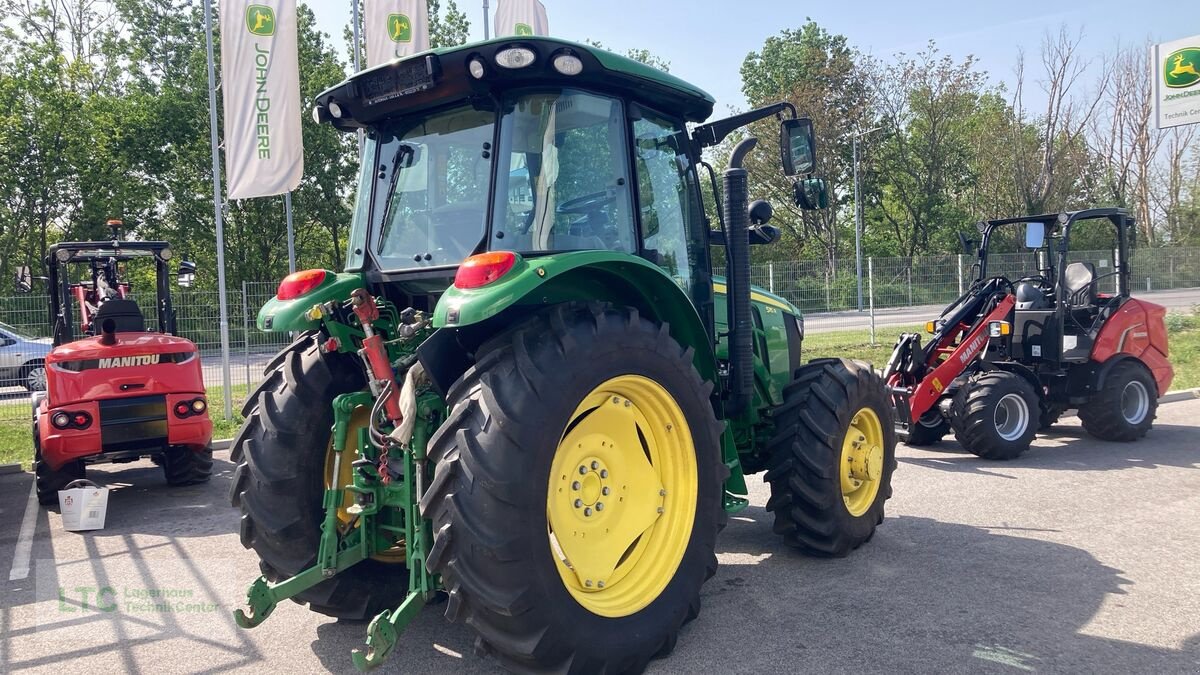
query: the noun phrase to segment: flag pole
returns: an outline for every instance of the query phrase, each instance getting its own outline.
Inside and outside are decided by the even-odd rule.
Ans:
[[[293,219],[291,191],[284,194],[284,200],[286,216],[287,235],[289,270],[289,274],[296,272],[296,264],[294,240]]]
[[[484,27],[484,37],[485,41],[490,39],[489,30],[490,23],[489,12],[489,4],[488,0],[483,0],[482,5],[483,5],[484,19],[483,25]]]
[[[222,357],[222,373],[224,408],[225,420],[232,420],[232,390],[230,364],[229,330],[225,271],[223,226],[220,170],[216,104],[216,83],[213,32],[212,5],[211,0],[204,0],[204,9],[207,57],[208,98],[210,118],[210,137],[212,160],[214,211],[218,276],[219,323]]]

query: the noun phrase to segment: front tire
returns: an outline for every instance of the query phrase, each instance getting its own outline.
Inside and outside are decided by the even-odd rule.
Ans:
[[[70,482],[85,478],[86,470],[82,461],[69,462],[56,470],[51,469],[49,464],[42,457],[41,447],[38,426],[36,421],[33,426],[34,458],[33,465],[35,477],[36,491],[39,503],[43,505],[54,505],[58,503],[58,491],[63,490]]]
[[[166,449],[162,455],[162,465],[167,484],[174,487],[192,485],[206,482],[210,479],[213,463],[211,447],[206,447],[198,451],[186,446],[171,446]]]
[[[1105,386],[1089,402],[1079,408],[1079,417],[1085,430],[1095,438],[1106,441],[1129,442],[1143,437],[1151,427],[1157,411],[1157,384],[1148,370],[1139,362],[1127,360],[1113,366],[1105,382]]]
[[[715,537],[724,522],[722,495],[727,470],[720,460],[720,427],[708,399],[713,384],[703,381],[692,363],[692,350],[680,347],[664,325],[645,320],[634,309],[570,304],[553,307],[493,338],[476,352],[477,362],[449,391],[450,416],[430,442],[430,458],[437,463],[436,475],[420,507],[433,524],[435,539],[428,561],[430,569],[441,574],[449,596],[445,617],[468,624],[478,633],[477,649],[494,654],[506,667],[520,671],[595,672],[641,672],[652,658],[670,653],[683,623],[699,614],[700,586],[716,572]]]
[[[901,432],[901,440],[911,447],[925,447],[939,443],[951,429],[949,421],[935,410],[927,413],[919,419],[916,423],[910,424],[905,432]]]
[[[358,391],[365,386],[362,363],[344,354],[321,354],[318,334],[307,334],[288,347],[268,365],[268,377],[249,398],[243,412],[247,419],[232,445],[231,460],[237,464],[230,493],[231,505],[241,509],[240,541],[259,556],[263,574],[272,581],[290,577],[316,564],[324,511],[322,504],[333,420],[332,400],[338,395]],[[351,569],[298,594],[292,600],[302,604],[307,602],[312,610],[330,616],[354,620],[367,620],[385,609],[395,609],[408,591],[408,573],[403,564],[371,559],[360,562]]]
[[[771,412],[776,432],[767,445],[770,467],[763,478],[772,488],[767,510],[775,514],[773,530],[784,537],[786,543],[808,554],[823,557],[842,557],[869,540],[884,516],[884,503],[891,495],[891,478],[896,465],[895,455],[896,437],[891,408],[882,379],[867,363],[843,359],[815,360],[796,371],[794,381],[783,390],[784,403]]]
[[[1036,433],[1040,410],[1039,397],[1033,387],[1020,375],[1004,371],[988,371],[974,376],[956,393],[951,410],[951,420],[957,440],[968,451],[984,459],[995,460],[1006,460],[1018,457],[1028,449]]]

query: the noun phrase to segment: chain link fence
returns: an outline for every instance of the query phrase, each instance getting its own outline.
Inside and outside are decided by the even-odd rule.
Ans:
[[[805,312],[807,333],[872,329],[880,327],[922,323],[967,289],[974,277],[973,258],[960,255],[939,255],[910,258],[866,258],[860,275],[854,258],[840,260],[832,267],[821,261],[794,261],[754,264],[751,275],[752,283],[787,299]],[[227,395],[236,411],[262,377],[262,370],[276,352],[291,341],[287,333],[263,333],[254,326],[257,312],[276,292],[277,282],[247,282],[228,291],[231,389],[224,390],[220,333],[218,292],[178,290],[173,295],[180,334],[194,341],[200,349],[212,415],[221,416]],[[1200,248],[1138,249],[1131,260],[1133,294],[1200,288]],[[0,331],[16,336],[48,337],[50,333],[48,297],[36,295],[0,296]],[[0,421],[27,420],[30,414],[28,394],[18,381],[0,381]],[[1031,254],[991,255],[988,273],[1017,277],[1036,268]],[[1074,251],[1070,260],[1091,262],[1100,276],[1115,270],[1111,251]],[[1200,289],[1194,294],[1175,293],[1170,304],[1185,307],[1200,302]],[[153,296],[137,297],[147,318],[154,316]],[[1099,281],[1102,292],[1113,292],[1116,278],[1110,276]],[[0,346],[0,368],[5,367],[4,348]],[[861,310],[859,302],[859,278],[862,290]],[[48,339],[39,349],[49,351]]]

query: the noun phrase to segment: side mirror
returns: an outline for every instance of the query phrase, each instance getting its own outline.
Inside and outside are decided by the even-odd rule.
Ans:
[[[781,157],[785,175],[792,176],[812,173],[815,168],[815,137],[812,122],[809,118],[785,119],[781,125]]]
[[[961,248],[964,254],[974,256],[977,252],[975,240],[970,239],[963,233],[959,231],[958,236]]]
[[[194,282],[196,274],[196,266],[194,262],[186,261],[181,261],[177,273],[177,282],[180,287],[187,288],[192,286]]]
[[[1040,222],[1030,222],[1026,223],[1025,236],[1025,246],[1029,249],[1039,249],[1043,247],[1045,242],[1045,224]]]
[[[778,239],[780,234],[779,228],[765,224],[749,228],[748,232],[750,245],[764,245],[772,243]]]
[[[793,188],[795,204],[803,210],[813,210],[828,207],[828,191],[826,181],[822,178],[809,178],[802,180],[796,181]]]
[[[16,291],[19,293],[29,293],[32,289],[32,276],[29,266],[20,266],[16,272],[15,279]]]

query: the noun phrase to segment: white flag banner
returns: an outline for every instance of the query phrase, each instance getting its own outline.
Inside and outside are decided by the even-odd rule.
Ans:
[[[1157,127],[1161,129],[1200,122],[1200,35],[1152,46],[1151,65]]]
[[[544,5],[538,0],[498,0],[495,21],[495,37],[532,35],[543,36],[549,35],[547,14]]]
[[[225,0],[221,9],[221,61],[227,189],[228,199],[241,199],[282,194],[297,188],[303,174],[303,157],[298,60],[296,0]]]
[[[368,66],[374,66],[398,58],[412,55],[430,49],[430,43],[428,13],[426,0],[364,0],[364,22],[366,46],[366,61]]]

